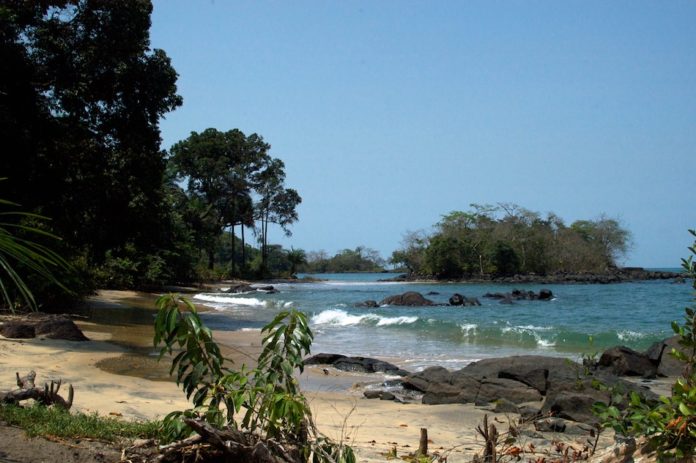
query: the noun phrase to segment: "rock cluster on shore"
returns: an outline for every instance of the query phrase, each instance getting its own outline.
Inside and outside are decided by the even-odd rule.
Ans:
[[[678,337],[673,337],[655,344],[644,354],[621,345],[606,350],[595,364],[585,365],[563,358],[532,355],[485,359],[455,371],[438,366],[430,367],[415,373],[408,373],[389,363],[362,357],[348,357],[337,354],[319,354],[305,361],[305,365],[326,364],[341,370],[368,373],[377,371],[402,376],[401,380],[391,381],[388,388],[365,390],[365,398],[404,401],[412,400],[416,392],[422,404],[472,404],[490,408],[495,412],[520,414],[525,421],[533,423],[536,430],[542,432],[590,433],[599,420],[591,410],[596,402],[613,403],[612,390],[625,394],[636,392],[648,400],[657,400],[658,396],[647,387],[637,382],[626,380],[627,376],[641,377],[645,380],[658,376],[678,376],[683,366],[668,353],[672,347],[678,347]],[[402,387],[401,392],[394,390],[394,382]]]
[[[0,334],[6,338],[19,339],[26,339],[38,337],[44,337],[50,339],[55,339],[75,341],[87,341],[88,339],[69,317],[65,315],[53,315],[42,313],[32,313],[25,316],[15,316],[7,318],[0,326]]]

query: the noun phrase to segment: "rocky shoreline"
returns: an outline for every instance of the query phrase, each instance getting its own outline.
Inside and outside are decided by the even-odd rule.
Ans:
[[[403,274],[393,278],[378,280],[384,282],[440,282],[469,283],[532,284],[606,284],[653,280],[672,280],[676,283],[685,283],[685,276],[679,272],[645,270],[639,267],[624,267],[605,273],[557,273],[544,275],[530,274],[517,274],[512,276],[474,275],[455,280],[442,280],[430,275]]]

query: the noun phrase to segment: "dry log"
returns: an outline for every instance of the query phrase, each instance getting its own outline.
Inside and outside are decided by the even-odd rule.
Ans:
[[[43,389],[36,387],[35,384],[36,373],[32,370],[26,376],[20,377],[18,371],[16,374],[16,380],[17,384],[20,389],[14,391],[0,392],[0,403],[17,404],[22,401],[32,399],[45,406],[55,405],[67,410],[72,407],[74,396],[74,390],[71,384],[69,387],[67,400],[58,394],[62,383],[59,379],[58,383],[52,380],[50,384],[45,383]]]

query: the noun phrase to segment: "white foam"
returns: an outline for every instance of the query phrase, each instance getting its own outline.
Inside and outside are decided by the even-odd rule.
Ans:
[[[383,317],[373,313],[358,315],[352,315],[343,310],[337,309],[329,309],[311,317],[311,323],[317,325],[348,326],[356,325],[369,322],[374,322],[376,326],[383,326],[409,324],[416,322],[419,318],[415,316],[387,317]]]
[[[646,336],[644,333],[628,330],[623,330],[616,333],[619,340],[624,341],[631,341],[635,340],[640,339]]]
[[[283,304],[283,308],[290,308],[293,304],[294,306],[294,302],[292,301],[288,301]]]
[[[410,324],[416,322],[419,318],[415,316],[402,316],[400,317],[379,317],[380,319],[377,324],[377,326],[399,325],[404,324]]]
[[[253,306],[264,306],[266,305],[265,301],[260,300],[256,298],[242,297],[236,297],[216,295],[204,294],[197,294],[192,298],[194,299],[207,302],[220,303],[232,305]]]
[[[260,332],[261,330],[261,328],[243,328],[239,331],[246,332]]]

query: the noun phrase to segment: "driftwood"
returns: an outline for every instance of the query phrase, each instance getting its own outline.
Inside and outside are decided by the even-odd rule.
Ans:
[[[49,384],[45,383],[43,388],[36,387],[35,382],[36,376],[36,372],[32,370],[26,376],[20,377],[19,373],[16,373],[16,382],[19,389],[12,391],[4,392],[0,392],[0,403],[13,404],[17,404],[25,400],[32,399],[45,406],[54,405],[68,410],[72,407],[74,396],[74,388],[69,384],[68,395],[68,400],[64,399],[59,393],[62,382],[60,380],[56,382],[52,380]]]
[[[248,461],[256,463],[298,463],[302,460],[297,447],[292,444],[282,443],[274,439],[261,439],[253,434],[229,428],[217,429],[201,419],[184,418],[184,422],[197,434],[186,439],[159,448],[160,454],[156,460],[163,463],[168,462],[228,461]]]

